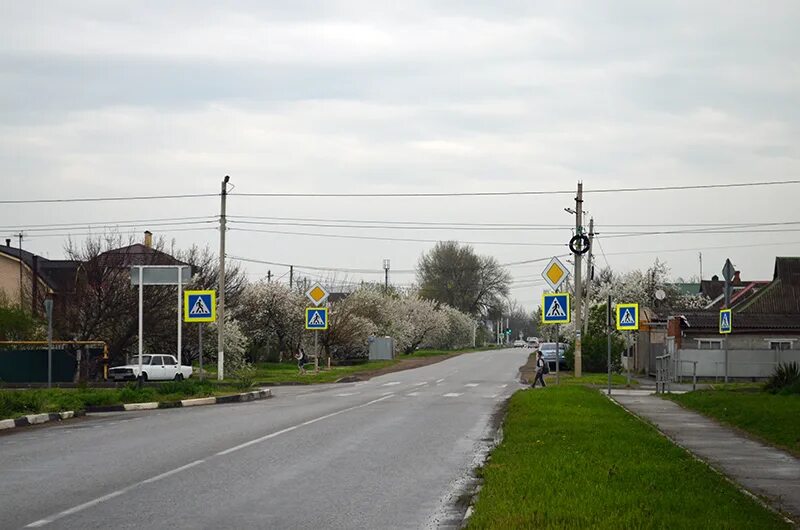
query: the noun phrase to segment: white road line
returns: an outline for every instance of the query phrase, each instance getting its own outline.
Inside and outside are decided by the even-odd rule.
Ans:
[[[508,387],[508,384],[503,384],[498,386],[500,387],[498,388],[504,388]]]
[[[439,384],[443,382],[444,381],[446,380],[443,378],[441,379],[436,380],[436,383]]]
[[[26,528],[37,528],[45,526],[62,518],[82,511],[122,495],[142,485],[149,484],[158,481],[205,462],[205,460],[199,460],[151,478],[131,485],[127,487],[82,504],[27,525]]]
[[[480,385],[476,383],[475,383],[468,383],[464,385],[467,387],[476,387]]]
[[[206,460],[198,460],[185,465],[147,479],[100,497],[29,524],[24,528],[37,528],[45,526],[64,517],[77,513],[122,495],[140,486],[153,483],[204,463]],[[355,406],[322,416],[252,440],[217,453],[215,456],[224,456],[253,445],[309,425],[352,411],[363,408],[382,401],[394,395],[390,394],[360,405]]]
[[[359,392],[353,392],[351,393],[342,393],[334,395],[337,397],[347,397],[357,395],[361,393]]]
[[[406,395],[406,396],[413,397],[419,396],[421,394],[418,392],[412,392],[407,394]]]
[[[424,386],[428,384],[428,382],[421,382],[413,385],[415,387]]]
[[[382,386],[386,387],[387,386],[393,386],[401,384],[402,383],[398,381],[394,381],[392,382],[388,382],[382,385]]]
[[[464,394],[462,393],[447,393],[442,396],[444,397],[458,397]]]
[[[393,392],[385,392],[380,395],[384,397],[388,396],[393,395]]]

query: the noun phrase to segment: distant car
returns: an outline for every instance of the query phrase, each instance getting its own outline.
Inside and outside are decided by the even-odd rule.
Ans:
[[[179,367],[176,358],[171,355],[143,355],[141,360],[142,370],[141,368],[142,379],[146,381],[167,380],[171,380],[180,381],[190,377],[193,372],[191,366],[182,365]],[[127,365],[109,368],[109,378],[115,381],[137,380],[139,376],[139,358],[138,355],[131,359],[131,363]]]
[[[513,347],[516,348],[520,347],[523,348],[527,347],[528,345],[525,341],[520,339],[521,340],[515,340],[513,344]]]
[[[535,337],[527,337],[526,341],[529,347],[536,348],[540,347],[539,346],[539,339]]]
[[[553,367],[554,367],[556,360],[556,343],[552,342],[547,342],[539,344],[539,349],[542,353],[543,360],[548,363]],[[558,348],[558,354],[559,366],[562,367],[566,366],[566,362],[564,353],[568,345],[564,343],[559,343]]]

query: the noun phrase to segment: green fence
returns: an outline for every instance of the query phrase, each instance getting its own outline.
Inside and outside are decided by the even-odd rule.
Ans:
[[[46,383],[48,378],[48,348],[29,348],[27,349],[8,349],[0,350],[0,382],[11,383]],[[56,383],[63,382],[70,383],[75,380],[77,364],[75,349],[54,348],[52,354],[52,381]],[[102,379],[102,360],[103,350],[99,348],[84,348],[82,352],[82,362],[86,363],[81,372],[90,379],[98,378],[97,366],[100,365],[100,375]]]

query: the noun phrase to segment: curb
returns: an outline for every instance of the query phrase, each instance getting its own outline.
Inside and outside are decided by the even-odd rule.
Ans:
[[[53,421],[61,421],[86,415],[84,411],[64,411],[66,412],[55,413],[33,414],[20,417],[21,418],[0,420],[0,431],[20,427],[42,424]]]
[[[199,398],[170,402],[157,402],[124,404],[108,406],[101,406],[87,407],[85,411],[69,411],[57,413],[31,414],[14,419],[0,420],[0,431],[21,427],[41,424],[53,421],[60,421],[83,416],[87,413],[136,411],[160,409],[188,407],[246,402],[266,399],[272,397],[272,390],[265,389],[230,396]]]
[[[195,398],[178,401],[152,402],[144,403],[135,403],[105,406],[95,406],[86,408],[86,413],[136,411],[160,409],[191,407],[210,405],[224,404],[246,402],[265,399],[272,397],[272,391],[268,389],[244,393],[218,397]]]

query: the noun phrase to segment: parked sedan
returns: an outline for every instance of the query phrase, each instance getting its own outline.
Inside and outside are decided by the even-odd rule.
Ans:
[[[188,378],[192,375],[192,367],[183,365],[179,366],[175,357],[171,355],[143,355],[141,361],[141,373],[143,381],[168,380],[174,380],[178,381]],[[109,368],[109,378],[115,381],[136,380],[139,376],[139,358],[138,355],[131,359],[131,363],[127,365]]]
[[[539,349],[542,353],[543,360],[554,368],[556,360],[556,343],[551,342],[540,343]],[[559,366],[562,367],[566,366],[566,363],[564,354],[568,344],[559,343],[558,348],[558,352]]]

